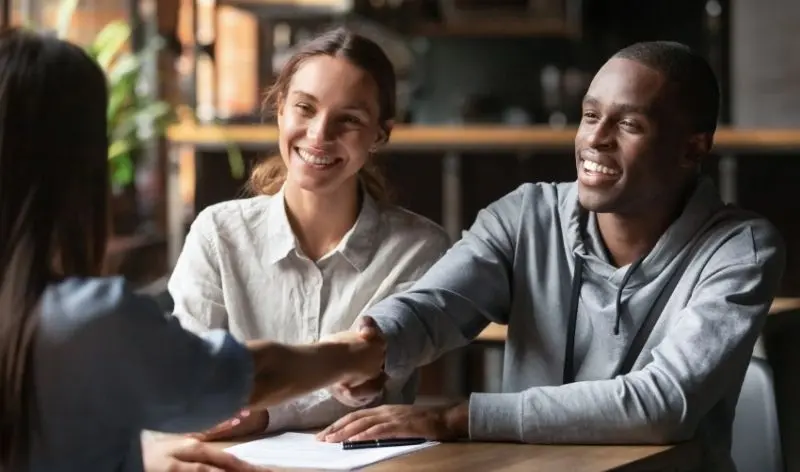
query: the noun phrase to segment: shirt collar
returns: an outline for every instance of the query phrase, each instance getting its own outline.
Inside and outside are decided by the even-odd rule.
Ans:
[[[362,204],[360,212],[355,224],[342,240],[337,249],[351,265],[360,272],[364,271],[370,262],[379,242],[377,233],[380,225],[380,213],[377,202],[366,191],[362,190]]]
[[[362,206],[355,224],[344,236],[333,252],[341,254],[350,264],[360,272],[366,269],[379,243],[377,233],[380,223],[380,211],[378,204],[368,192],[362,190]],[[285,202],[284,186],[267,203],[267,245],[266,252],[268,264],[272,265],[283,259],[293,250],[297,249],[296,239],[288,219]]]
[[[286,257],[292,250],[296,248],[296,240],[290,225],[286,211],[284,196],[284,189],[282,185],[280,190],[267,202],[267,245],[266,249],[267,263],[271,265],[276,263]]]

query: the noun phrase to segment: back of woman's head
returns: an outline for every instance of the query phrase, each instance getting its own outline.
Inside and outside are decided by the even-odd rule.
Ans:
[[[30,360],[35,326],[34,308],[47,284],[63,276],[98,274],[101,267],[107,236],[108,163],[107,158],[108,141],[106,120],[107,94],[105,75],[99,67],[81,48],[55,38],[17,29],[0,31],[0,242],[0,287],[0,400],[0,470],[11,468],[10,464],[26,452],[28,443],[32,395]]]
[[[273,84],[266,92],[262,107],[262,113],[265,118],[276,114],[285,101],[294,75],[303,63],[311,58],[322,55],[343,58],[367,73],[375,83],[378,94],[377,98],[379,114],[377,118],[383,133],[384,141],[388,140],[391,132],[391,126],[396,114],[396,77],[394,67],[388,57],[378,44],[366,37],[353,32],[342,26],[323,33],[301,46],[282,68]],[[279,155],[261,162],[254,170],[249,181],[250,192],[257,194],[274,194],[279,190],[286,177],[286,168]],[[378,201],[383,201],[388,198],[385,180],[371,158],[360,171],[361,179],[367,191]]]

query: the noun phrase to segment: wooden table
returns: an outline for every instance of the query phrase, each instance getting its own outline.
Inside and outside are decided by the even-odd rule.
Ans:
[[[500,443],[464,443],[446,443],[373,465],[364,469],[371,472],[435,471],[482,472],[492,471],[515,472],[596,472],[613,470],[625,472],[667,470],[676,472],[696,470],[699,466],[700,452],[695,442],[664,446],[596,446],[574,445],[535,445]],[[237,444],[232,442],[213,443],[221,449]],[[309,469],[284,469],[274,468],[275,471],[296,471]]]
[[[478,336],[475,341],[487,343],[505,343],[507,335],[507,326],[493,323],[490,323]],[[800,309],[800,298],[775,298],[769,312],[770,315],[776,314],[788,311]]]

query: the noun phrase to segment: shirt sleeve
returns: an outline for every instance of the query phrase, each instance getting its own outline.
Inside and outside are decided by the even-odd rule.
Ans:
[[[211,329],[228,329],[228,316],[226,311],[220,274],[218,251],[214,241],[215,230],[211,213],[203,210],[193,222],[185,240],[184,245],[168,283],[168,289],[174,302],[174,315],[178,318],[185,329],[198,333]]]
[[[650,360],[642,368],[609,380],[583,381],[561,386],[535,387],[519,393],[491,394],[473,394],[470,399],[469,427],[471,439],[509,440],[536,443],[669,443],[691,439],[700,422],[717,403],[743,380],[753,348],[779,284],[785,262],[785,252],[782,241],[774,230],[759,231],[754,234],[748,228],[745,244],[723,246],[708,263],[692,296],[664,337],[650,352]],[[755,253],[741,249],[749,246],[755,248]]]
[[[36,351],[37,377],[49,383],[47,390],[57,391],[59,402],[72,409],[79,405],[99,418],[118,418],[121,424],[169,432],[197,431],[212,426],[229,417],[245,405],[252,389],[253,361],[249,351],[225,332],[211,331],[201,337],[183,329],[177,320],[163,314],[152,299],[133,293],[121,278],[104,279],[70,280],[47,292],[42,302],[40,328]]]

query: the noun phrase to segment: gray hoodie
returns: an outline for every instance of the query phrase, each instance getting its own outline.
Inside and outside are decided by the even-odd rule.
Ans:
[[[509,325],[501,394],[473,393],[470,398],[469,427],[471,439],[550,443],[623,444],[675,442],[697,437],[704,450],[704,470],[735,470],[730,455],[731,429],[735,406],[754,345],[776,291],[785,263],[785,248],[777,231],[763,218],[722,203],[712,182],[701,178],[681,215],[666,231],[649,254],[638,262],[618,268],[609,261],[594,216],[578,206],[576,183],[526,184],[482,210],[473,226],[411,290],[383,301],[366,314],[373,316],[388,339],[386,369],[389,376],[402,376],[475,338],[490,321]],[[570,348],[570,313],[574,313],[574,348]]]

